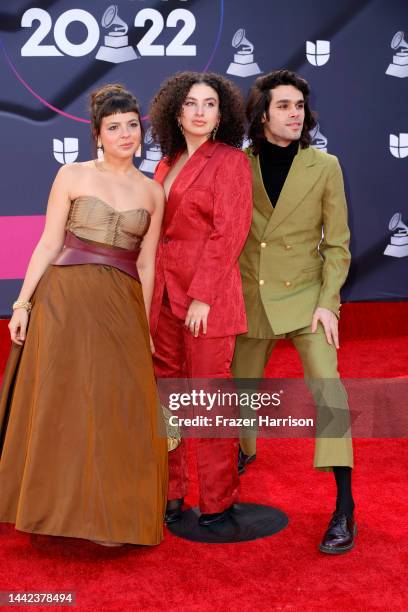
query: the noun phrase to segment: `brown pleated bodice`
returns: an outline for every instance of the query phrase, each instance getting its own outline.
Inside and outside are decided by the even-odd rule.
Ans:
[[[74,234],[79,238],[134,251],[140,244],[150,225],[151,220],[150,213],[144,208],[133,209],[118,211],[99,197],[86,195],[79,197],[72,201],[67,223],[66,229]]]

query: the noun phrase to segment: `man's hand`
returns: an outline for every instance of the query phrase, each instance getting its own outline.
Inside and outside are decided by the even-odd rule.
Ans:
[[[334,342],[336,349],[339,349],[338,321],[338,320],[334,313],[330,310],[322,307],[318,307],[315,311],[313,316],[311,328],[312,333],[316,333],[319,321],[321,323],[324,329],[327,341],[331,346]]]
[[[188,327],[191,333],[194,337],[198,337],[200,329],[200,325],[202,325],[202,331],[205,335],[207,331],[207,318],[210,310],[210,306],[203,302],[194,299],[191,303],[186,316],[185,323],[186,327]]]

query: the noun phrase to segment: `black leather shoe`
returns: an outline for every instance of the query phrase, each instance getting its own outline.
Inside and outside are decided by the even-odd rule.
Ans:
[[[233,506],[231,506],[221,512],[217,513],[213,513],[201,514],[198,520],[200,526],[209,526],[218,523],[220,523],[228,519],[230,515],[230,511],[232,510]]]
[[[241,448],[239,446],[238,457],[238,475],[242,475],[245,471],[246,466],[251,463],[256,459],[256,454],[252,455],[248,455],[244,454]]]
[[[181,499],[169,500],[167,503],[164,521],[167,524],[175,522],[181,519],[182,515],[182,507],[184,502],[184,498],[179,498]]]
[[[357,531],[357,526],[354,520],[353,516],[348,516],[345,512],[335,511],[330,521],[319,548],[320,551],[329,554],[341,554],[351,550],[354,546],[355,542],[355,538]]]

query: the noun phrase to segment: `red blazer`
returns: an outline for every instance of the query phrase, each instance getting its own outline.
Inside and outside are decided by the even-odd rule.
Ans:
[[[208,317],[207,337],[220,337],[244,333],[247,328],[238,258],[250,229],[252,214],[252,176],[248,159],[242,151],[222,143],[207,140],[186,163],[174,181],[169,194],[157,256],[155,287],[151,310],[151,328],[153,336],[156,330],[165,284],[168,293],[172,311],[175,316],[184,320],[191,301],[197,299],[212,306]],[[155,179],[162,184],[171,167],[164,158],[156,168]]]

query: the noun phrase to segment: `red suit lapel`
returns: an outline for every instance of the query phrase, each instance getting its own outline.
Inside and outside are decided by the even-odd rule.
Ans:
[[[164,227],[168,229],[180,207],[183,195],[201,173],[219,145],[219,143],[209,140],[202,144],[185,164],[172,184],[167,202],[164,220]],[[154,178],[162,184],[171,168],[164,159],[157,170]]]

